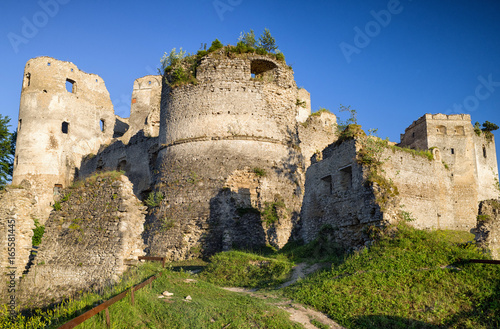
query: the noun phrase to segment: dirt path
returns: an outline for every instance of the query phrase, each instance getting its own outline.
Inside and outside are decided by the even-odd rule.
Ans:
[[[302,325],[307,329],[317,329],[321,327],[314,326],[313,322],[316,322],[333,329],[345,329],[322,313],[305,307],[301,304],[295,303],[291,300],[283,300],[278,302],[270,302],[269,304],[274,305],[288,312],[291,320]],[[330,264],[316,264],[309,266],[305,263],[300,263],[294,266],[290,280],[281,285],[278,289],[281,289],[294,283],[305,276],[329,265]],[[233,287],[226,287],[224,289],[229,291],[243,293],[250,295],[251,297],[263,299],[276,298],[277,297],[268,292],[264,293],[257,293],[257,289],[248,289]]]

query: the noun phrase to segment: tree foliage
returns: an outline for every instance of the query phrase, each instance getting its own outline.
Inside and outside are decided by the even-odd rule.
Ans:
[[[488,121],[485,121],[483,124],[483,126],[482,130],[485,131],[489,132],[500,129],[499,128],[499,126],[495,124]]]
[[[161,65],[161,74],[163,74],[167,68],[175,66],[186,56],[186,51],[183,51],[181,46],[178,53],[174,47],[168,55],[166,51],[160,61]]]
[[[212,43],[209,49],[208,50],[209,53],[217,50],[221,48],[223,48],[223,44],[217,39],[215,39]]]
[[[13,142],[12,133],[8,131],[10,119],[8,116],[2,116],[0,113],[0,189],[4,189],[3,188],[9,179],[10,181],[12,171],[13,163],[13,155],[15,148],[15,139]]]
[[[268,52],[274,53],[277,49],[278,48],[275,42],[275,40],[273,36],[272,38],[270,31],[266,27],[263,33],[259,38],[259,48],[261,48],[267,51]]]
[[[244,32],[246,31],[241,32],[238,41],[243,42],[247,47],[256,48],[257,44],[257,43],[254,31],[252,30],[249,31],[251,32]]]

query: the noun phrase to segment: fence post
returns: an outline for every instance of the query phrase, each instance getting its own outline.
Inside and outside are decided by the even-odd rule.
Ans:
[[[130,288],[131,298],[131,305],[133,306],[135,302],[134,289],[134,287],[132,287]]]
[[[107,328],[110,328],[110,321],[109,308],[106,308],[105,310],[106,322]]]

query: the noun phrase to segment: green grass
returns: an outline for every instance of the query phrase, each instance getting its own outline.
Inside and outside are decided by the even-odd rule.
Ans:
[[[112,328],[292,328],[301,328],[290,321],[287,313],[261,300],[244,295],[227,291],[182,271],[178,272],[167,269],[162,269],[158,263],[145,263],[139,267],[129,279],[125,279],[113,289],[105,292],[102,296],[95,293],[85,294],[79,301],[73,300],[68,302],[53,310],[35,312],[31,318],[19,317],[14,322],[10,322],[6,310],[0,308],[0,328],[55,328],[101,302],[142,281],[149,276],[163,270],[163,275],[152,283],[152,288],[146,287],[135,293],[135,306],[131,305],[129,296],[116,303],[110,307],[110,313]],[[77,328],[105,328],[105,322],[104,311],[83,323]],[[165,290],[174,293],[173,297],[168,300],[157,298]],[[186,303],[185,299],[189,295],[193,299]],[[187,283],[186,279],[196,279]]]
[[[471,235],[449,231],[441,231],[429,232],[416,230],[400,223],[397,230],[387,230],[371,248],[349,255],[344,262],[328,271],[318,273],[285,289],[285,295],[328,314],[331,318],[347,328],[437,328],[441,327],[474,328],[495,328],[500,326],[500,267],[495,265],[464,263],[459,259],[485,258],[485,256],[471,244],[462,243]]]
[[[112,327],[117,328],[289,328],[299,327],[289,322],[287,314],[270,304],[272,301],[226,291],[216,286],[235,286],[257,288],[273,289],[288,279],[294,262],[332,262],[332,269],[320,271],[282,290],[274,290],[275,294],[287,297],[321,311],[346,328],[500,328],[500,266],[487,264],[470,264],[462,260],[476,258],[485,259],[489,256],[476,248],[470,233],[458,231],[421,231],[402,223],[388,228],[372,230],[375,241],[370,248],[346,255],[330,237],[336,228],[325,226],[316,240],[306,245],[292,242],[279,251],[269,248],[258,254],[240,251],[225,252],[214,255],[208,264],[200,260],[170,264],[169,269],[164,269],[157,263],[146,263],[127,274],[117,286],[104,292],[84,294],[80,301],[72,300],[52,310],[35,312],[32,318],[18,318],[15,323],[10,323],[5,309],[0,308],[0,328],[36,328],[41,327],[56,328],[95,304],[101,302],[160,271],[164,271],[164,276],[154,282],[152,289],[143,289],[136,294],[136,306],[132,308],[128,297],[110,308]],[[104,316],[100,314],[79,328],[104,328]],[[165,290],[175,293],[170,303],[156,297]],[[194,276],[184,272],[179,266],[185,270],[204,269],[202,273]],[[191,303],[184,300],[187,294],[192,297]],[[197,282],[185,282],[188,277]]]
[[[213,256],[201,276],[201,277],[209,282],[222,286],[253,287],[269,287],[276,286],[284,282],[290,274],[293,263],[289,261],[286,257],[279,255],[272,258],[241,251],[230,251],[217,254]]]

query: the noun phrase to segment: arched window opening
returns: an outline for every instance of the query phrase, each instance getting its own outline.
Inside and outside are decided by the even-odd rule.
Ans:
[[[124,159],[123,159],[121,160],[120,160],[117,166],[117,169],[116,170],[120,172],[121,171],[126,171],[127,163],[128,162]]]
[[[251,62],[251,77],[260,80],[271,82],[275,81],[276,75],[277,65],[271,61],[260,59],[256,59]]]

